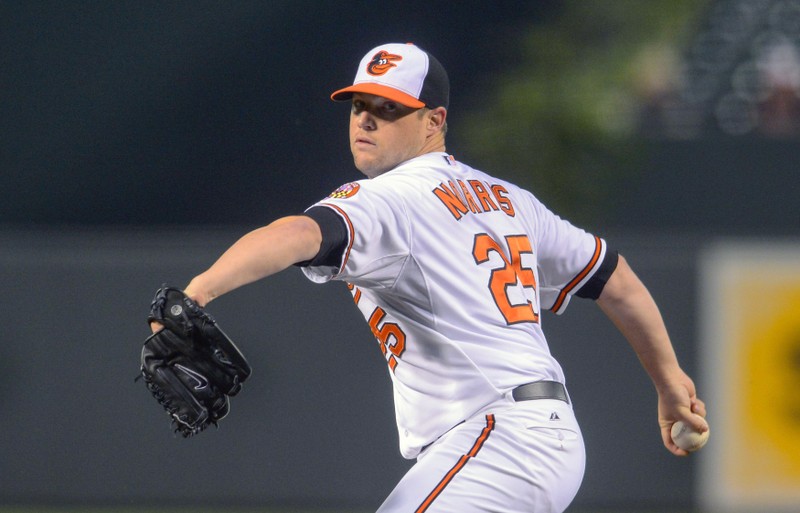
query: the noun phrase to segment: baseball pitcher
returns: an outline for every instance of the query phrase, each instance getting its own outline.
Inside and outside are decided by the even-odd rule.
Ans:
[[[665,447],[677,456],[688,454],[671,440],[670,427],[679,420],[702,432],[707,431],[705,408],[690,377],[681,369],[655,302],[624,259],[604,239],[580,229],[554,214],[530,192],[465,164],[445,151],[450,81],[440,61],[416,45],[392,43],[373,48],[360,60],[353,84],[331,94],[334,101],[349,102],[350,147],[355,165],[367,178],[343,185],[299,215],[282,218],[239,239],[207,270],[196,276],[182,292],[200,307],[232,290],[296,265],[313,282],[345,281],[376,340],[393,386],[400,454],[417,461],[377,511],[381,513],[560,512],[566,509],[579,489],[585,466],[584,444],[562,368],[551,355],[542,325],[542,311],[564,312],[574,296],[596,301],[632,345],[658,392],[658,420]]]

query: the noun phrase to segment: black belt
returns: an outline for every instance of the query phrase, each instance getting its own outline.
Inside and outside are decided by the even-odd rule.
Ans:
[[[515,401],[523,401],[541,399],[554,399],[563,401],[569,404],[569,399],[564,385],[560,382],[548,381],[539,381],[516,387],[512,392],[512,396]],[[433,442],[423,446],[420,452],[425,451]],[[455,427],[466,422],[461,420]]]
[[[553,381],[538,381],[517,387],[512,391],[512,395],[515,401],[521,401],[541,399],[557,399],[569,403],[569,399],[565,387],[562,383]]]

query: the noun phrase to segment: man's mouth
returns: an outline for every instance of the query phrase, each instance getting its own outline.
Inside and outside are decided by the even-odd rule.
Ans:
[[[362,146],[366,145],[370,146],[374,146],[376,144],[371,139],[364,137],[356,137],[354,141],[354,144],[358,146]]]

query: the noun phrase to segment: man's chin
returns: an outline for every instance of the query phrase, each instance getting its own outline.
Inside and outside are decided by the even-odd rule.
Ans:
[[[388,170],[383,166],[377,165],[376,163],[360,161],[357,158],[354,162],[357,169],[362,173],[369,178],[373,178],[381,174],[382,174]]]

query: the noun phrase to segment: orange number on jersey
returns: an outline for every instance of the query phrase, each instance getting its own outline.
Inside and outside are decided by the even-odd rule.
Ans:
[[[520,304],[512,304],[507,293],[508,287],[520,284],[524,287],[536,289],[536,280],[533,271],[529,268],[522,266],[522,255],[534,253],[527,235],[515,235],[505,237],[509,258],[501,245],[487,234],[479,234],[475,237],[473,253],[476,263],[481,264],[489,261],[489,254],[494,251],[503,259],[503,265],[492,270],[489,287],[495,302],[498,308],[508,324],[539,321],[538,307],[530,301]]]
[[[369,319],[368,323],[374,336],[375,336],[380,344],[381,351],[386,356],[388,352],[388,364],[393,372],[397,364],[397,360],[405,350],[405,342],[406,336],[397,323],[388,322],[382,324],[384,325],[379,326],[387,313],[381,308],[377,307],[373,312]]]

